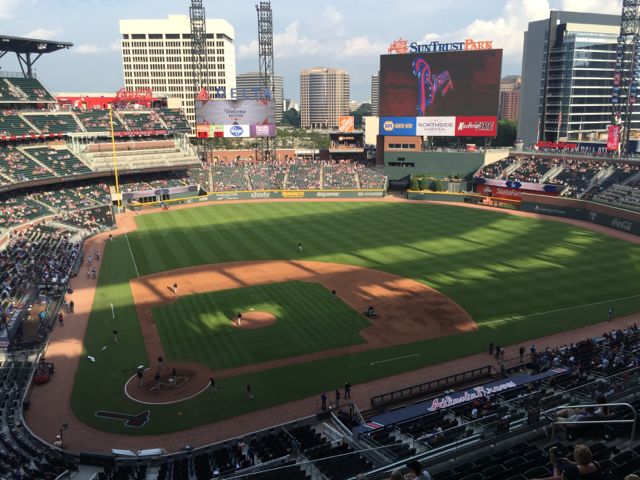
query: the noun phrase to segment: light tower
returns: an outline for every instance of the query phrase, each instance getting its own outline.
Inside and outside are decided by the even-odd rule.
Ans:
[[[618,39],[612,93],[612,123],[622,128],[619,148],[621,152],[627,153],[632,123],[633,110],[637,100],[638,86],[640,78],[640,0],[623,0],[620,33]]]
[[[274,67],[273,42],[273,25],[272,10],[270,0],[265,0],[256,5],[258,24],[258,48],[259,58],[260,94],[263,99],[266,91],[271,92],[272,97],[275,90]],[[260,139],[260,153],[262,161],[273,161],[276,157],[275,138],[264,137]]]
[[[195,110],[195,103],[203,90],[208,92],[210,88],[207,55],[206,14],[202,0],[191,0],[191,5],[189,9],[190,17],[191,42],[192,65],[194,84],[194,112]],[[211,148],[211,144],[208,138],[201,138],[197,140],[197,149],[200,160],[208,161]]]

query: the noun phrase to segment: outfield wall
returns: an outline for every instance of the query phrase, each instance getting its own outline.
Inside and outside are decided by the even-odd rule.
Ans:
[[[214,201],[229,200],[249,200],[254,199],[258,200],[269,199],[291,199],[342,198],[346,199],[355,198],[385,197],[385,191],[380,189],[370,190],[277,190],[243,191],[209,192],[207,198]]]
[[[529,212],[585,221],[640,236],[640,213],[619,208],[588,201],[559,197],[552,197],[529,194],[522,194],[521,210]]]

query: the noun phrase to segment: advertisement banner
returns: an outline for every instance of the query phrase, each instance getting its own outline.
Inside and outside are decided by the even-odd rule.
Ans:
[[[535,192],[536,193],[541,193],[545,192],[550,193],[559,193],[559,187],[563,188],[565,187],[552,184],[547,184],[524,182],[513,180],[505,180],[477,177],[473,180],[477,184],[506,188],[526,190],[529,193]]]
[[[482,137],[491,136],[496,136],[497,132],[497,116],[456,116],[456,123],[455,136],[478,136]]]
[[[276,126],[273,124],[266,125],[250,125],[250,136],[255,138],[256,137],[274,137],[276,134]]]
[[[246,138],[250,137],[250,125],[224,125],[224,138]]]
[[[608,131],[607,150],[611,150],[618,151],[620,144],[620,126],[614,125],[608,125]]]
[[[381,116],[479,116],[496,115],[499,103],[499,90],[502,59],[502,50],[496,49],[483,50],[469,49],[462,51],[433,51],[427,52],[422,49],[420,53],[382,55],[380,62],[380,90],[379,111]]]
[[[522,200],[522,195],[527,193],[541,195],[558,196],[559,192],[536,191],[523,189],[518,189],[506,187],[486,185],[478,189],[477,193],[488,196],[505,199],[516,200]]]
[[[420,136],[455,136],[456,126],[456,117],[452,116],[443,117],[417,117],[416,122],[416,134]]]
[[[355,124],[354,120],[354,116],[338,116],[338,131],[345,133],[350,133],[354,132],[354,128]]]
[[[387,136],[416,136],[416,117],[381,117],[379,123],[380,127],[379,129],[380,135]]]

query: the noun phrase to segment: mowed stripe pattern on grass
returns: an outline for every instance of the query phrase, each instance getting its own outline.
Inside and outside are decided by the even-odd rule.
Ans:
[[[193,265],[252,259],[299,259],[336,262],[379,269],[424,282],[452,298],[464,307],[478,323],[491,322],[516,315],[524,315],[622,297],[640,292],[640,247],[566,225],[532,219],[508,217],[494,212],[472,211],[451,206],[355,203],[306,203],[223,204],[138,217],[139,231],[129,236],[142,275]],[[303,241],[304,251],[300,254],[296,248],[298,241]]]
[[[170,304],[154,307],[153,316],[160,334],[167,359],[200,362],[215,370],[245,365],[364,343],[358,331],[370,325],[369,321],[339,300],[333,300],[331,293],[320,284],[294,281],[185,296]],[[251,310],[269,312],[277,318],[276,323],[264,328],[245,330],[233,326],[231,320],[239,312],[247,312]]]
[[[438,205],[370,203],[305,203],[223,204],[137,217],[140,230],[128,235],[141,275],[200,264],[255,259],[297,259],[336,262],[374,268],[422,281],[449,296],[464,307],[480,325],[476,332],[380,349],[223,379],[216,397],[202,396],[174,406],[151,407],[151,421],[142,429],[133,431],[115,422],[93,416],[98,409],[138,414],[141,406],[125,399],[121,387],[141,361],[141,339],[128,281],[135,273],[124,238],[116,239],[108,245],[85,342],[88,354],[110,339],[110,302],[116,303],[118,328],[127,334],[125,347],[98,353],[97,363],[82,362],[74,384],[73,407],[78,418],[101,430],[138,435],[171,432],[330,391],[349,381],[356,387],[360,383],[483,351],[490,341],[503,346],[605,320],[608,305],[614,306],[617,316],[640,311],[640,247],[568,225],[536,219],[516,218],[498,213]],[[257,398],[246,402],[245,383],[250,381]],[[413,354],[420,355],[372,366],[372,362]],[[304,243],[304,253],[297,252],[297,241]],[[605,302],[597,306],[579,307],[594,302]],[[631,297],[617,302],[609,299]]]

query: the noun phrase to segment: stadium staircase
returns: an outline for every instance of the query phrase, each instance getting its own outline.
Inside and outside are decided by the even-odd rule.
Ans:
[[[502,174],[507,177],[512,173],[518,169],[522,164],[522,162],[520,161],[515,161],[510,165],[505,168]]]
[[[320,168],[320,174],[319,172],[320,179],[319,183],[320,187],[320,189],[324,189],[324,168]]]
[[[548,183],[552,183],[555,178],[561,173],[563,172],[565,168],[561,165],[552,168],[543,175],[540,179],[539,183],[543,184]]]
[[[593,176],[588,185],[576,198],[581,199],[587,197],[593,189],[598,187],[608,180],[616,171],[616,166],[610,165],[605,168],[601,169],[597,174]]]

